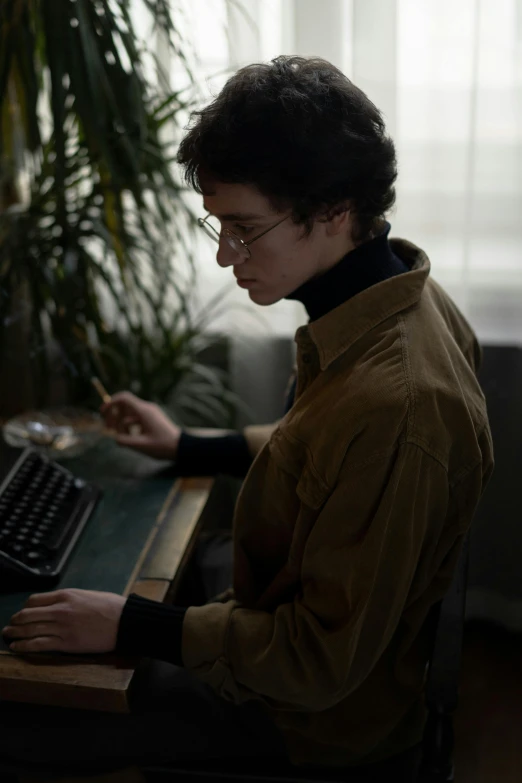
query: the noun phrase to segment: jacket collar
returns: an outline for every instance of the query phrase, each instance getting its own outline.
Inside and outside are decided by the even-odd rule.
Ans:
[[[426,254],[420,248],[406,240],[394,238],[389,240],[392,251],[405,262],[410,271],[379,282],[346,301],[317,320],[297,329],[294,340],[301,350],[309,348],[312,341],[318,353],[321,370],[325,369],[361,337],[386,319],[414,305],[419,301],[430,272],[430,262]]]

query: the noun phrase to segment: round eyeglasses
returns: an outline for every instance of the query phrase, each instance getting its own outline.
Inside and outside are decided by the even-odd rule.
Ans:
[[[252,256],[249,247],[252,243],[274,229],[291,215],[287,215],[270,227],[254,237],[247,242],[244,241],[229,229],[225,228],[220,231],[209,222],[210,219],[217,220],[211,217],[210,213],[204,218],[198,218],[198,224],[210,238],[219,243],[221,237],[225,238],[231,248],[242,257],[247,260]]]

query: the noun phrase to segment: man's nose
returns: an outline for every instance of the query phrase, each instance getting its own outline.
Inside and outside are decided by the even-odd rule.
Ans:
[[[223,268],[233,265],[234,266],[242,263],[243,261],[242,257],[233,249],[224,237],[220,237],[219,244],[216,256],[217,263]]]

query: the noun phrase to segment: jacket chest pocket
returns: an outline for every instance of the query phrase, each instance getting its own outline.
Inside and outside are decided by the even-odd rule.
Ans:
[[[296,493],[301,502],[313,509],[318,509],[326,500],[331,493],[332,488],[323,478],[314,463],[312,452],[307,444],[294,438],[279,427],[274,432],[268,443],[272,459],[280,468],[294,477],[296,481]]]

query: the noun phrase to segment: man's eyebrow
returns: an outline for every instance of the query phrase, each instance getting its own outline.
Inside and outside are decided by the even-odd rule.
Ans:
[[[266,216],[259,215],[252,213],[229,213],[221,215],[216,215],[220,220],[227,221],[232,221],[241,220],[239,221],[251,220],[266,219]],[[204,204],[203,206],[206,212],[210,212]]]

